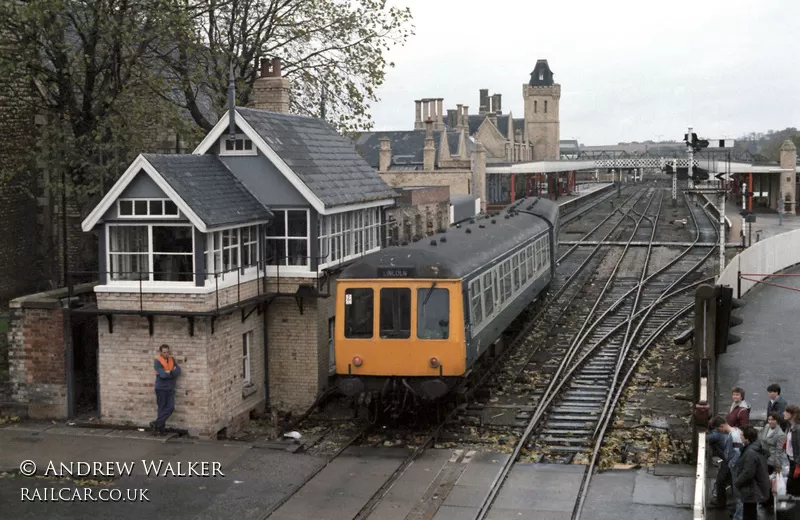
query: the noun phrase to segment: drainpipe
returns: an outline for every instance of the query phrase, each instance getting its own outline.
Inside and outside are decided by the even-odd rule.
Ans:
[[[268,314],[270,303],[268,300],[262,313],[263,344],[264,346],[264,360],[265,394],[265,411],[270,405],[270,396],[269,361],[268,320]],[[263,283],[263,294],[267,294],[268,287],[267,278],[266,240],[262,237],[265,237],[266,225],[259,225],[259,234],[261,246],[261,256],[264,273]]]

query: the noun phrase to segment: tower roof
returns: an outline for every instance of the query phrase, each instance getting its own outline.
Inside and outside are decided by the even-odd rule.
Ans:
[[[550,86],[554,85],[553,76],[554,75],[550,68],[546,59],[539,59],[536,64],[531,74],[529,85],[532,86]]]

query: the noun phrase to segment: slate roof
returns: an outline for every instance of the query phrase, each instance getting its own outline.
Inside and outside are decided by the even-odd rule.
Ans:
[[[248,108],[236,107],[237,111],[313,193],[319,198],[326,207],[367,202],[377,200],[393,198],[396,194],[356,151],[352,141],[340,135],[323,120],[305,116],[283,114]]]
[[[392,164],[390,169],[408,169],[412,166],[421,168],[424,163],[424,152],[425,130],[362,132],[355,136],[355,145],[358,151],[367,163],[374,168],[379,168],[379,161],[380,139],[386,137],[390,138],[392,154]],[[459,131],[447,131],[447,138],[449,146],[449,154],[454,155],[458,153]],[[442,130],[433,132],[435,150],[435,166],[438,166],[439,150]],[[470,151],[470,143],[467,137],[467,147]]]
[[[414,267],[416,278],[462,278],[485,266],[504,260],[498,258],[511,252],[523,242],[546,230],[558,220],[559,208],[554,201],[531,197],[520,200],[515,206],[520,212],[509,213],[508,208],[496,217],[476,219],[474,223],[464,224],[459,228],[451,228],[445,233],[439,233],[404,246],[389,247],[362,257],[342,271],[339,279],[377,278],[379,268],[392,267]],[[431,245],[431,241],[436,241],[436,245]]]
[[[224,164],[215,155],[165,154],[143,154],[144,159],[149,162],[209,228],[270,219],[273,214],[254,197]]]

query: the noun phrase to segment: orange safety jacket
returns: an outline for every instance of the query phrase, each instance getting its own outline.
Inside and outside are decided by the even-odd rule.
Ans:
[[[166,361],[160,356],[155,359],[160,362],[164,370],[169,372],[173,370],[174,368],[174,359],[170,356]],[[155,370],[154,370],[157,376],[158,372],[159,371]]]

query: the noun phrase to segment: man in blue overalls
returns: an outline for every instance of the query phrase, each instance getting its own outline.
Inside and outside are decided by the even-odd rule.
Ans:
[[[181,369],[170,353],[169,345],[163,344],[159,348],[159,356],[154,361],[154,369],[156,374],[155,385],[155,389],[158,411],[158,415],[156,420],[150,423],[154,433],[161,435],[165,435],[165,423],[174,411],[175,401],[175,385],[176,379],[181,373]]]

